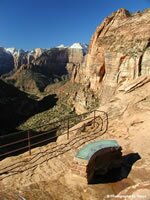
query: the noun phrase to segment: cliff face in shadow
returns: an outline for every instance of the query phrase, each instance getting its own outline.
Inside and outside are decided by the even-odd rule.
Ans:
[[[51,108],[56,104],[57,98],[55,94],[54,95],[50,95],[39,101],[34,100],[28,97],[27,94],[19,90],[13,86],[6,83],[1,80],[0,81],[0,125],[1,135],[6,133],[11,132],[22,122],[26,120],[31,116],[35,114],[43,111],[49,108]]]

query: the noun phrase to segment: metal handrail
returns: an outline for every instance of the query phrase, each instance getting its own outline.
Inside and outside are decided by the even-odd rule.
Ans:
[[[24,138],[26,139],[23,139],[13,142],[3,145],[0,146],[0,148],[7,147],[12,145],[21,143],[28,140],[28,137]],[[30,139],[32,139],[40,137],[49,133],[51,133],[55,131],[55,129],[56,131],[58,127],[55,128],[42,133],[38,134],[34,136],[30,136]],[[92,119],[94,117],[90,117],[81,121],[83,122],[89,119]],[[50,139],[57,138],[57,136],[53,137],[50,137]],[[32,129],[29,130],[32,131]],[[24,132],[27,133],[27,131]],[[66,132],[63,133],[66,134]],[[76,130],[75,128],[74,130]],[[63,135],[62,133],[61,135]],[[43,142],[42,140],[41,142]]]
[[[72,116],[63,120],[59,120],[59,121],[47,124],[48,125],[55,125],[55,123],[57,127],[55,127],[50,130],[46,131],[42,133],[39,133],[36,135],[31,136],[32,130],[35,134],[34,129],[30,129],[25,131],[20,131],[27,134],[27,137],[23,139],[5,144],[0,146],[0,150],[1,150],[5,147],[12,147],[12,145],[20,144],[21,143],[27,141],[28,143],[29,144],[25,146],[20,148],[14,149],[16,150],[9,151],[0,155],[0,158],[22,150],[24,150],[28,148],[29,152],[30,155],[31,153],[31,148],[32,148],[37,145],[39,145],[50,140],[56,139],[59,136],[58,135],[52,136],[48,136],[50,137],[46,139],[44,138],[40,141],[32,143],[32,139],[38,138],[42,136],[46,135],[55,131],[57,132],[58,129],[58,132],[60,127],[60,131],[64,128],[66,128],[66,131],[65,131],[59,135],[63,135],[67,133],[67,139],[69,139],[69,129],[71,128],[69,123],[72,118],[75,118],[80,119],[80,117],[83,117],[94,112],[94,116],[83,119],[82,118],[80,122],[83,122],[91,119],[95,120],[98,116],[99,117],[101,118],[101,129],[103,129],[103,120],[99,115],[97,116],[96,117],[96,112],[102,113],[105,114],[107,122],[107,127],[108,125],[108,114],[103,111],[98,110],[94,110],[94,111],[89,112],[76,116]],[[4,139],[6,137],[7,139],[10,135],[11,138],[12,136],[17,134],[18,133],[14,133],[4,136],[0,137]],[[66,126],[62,127],[61,126],[66,123],[63,122],[67,122]],[[19,131],[18,134],[20,136],[24,136],[23,134],[21,135]],[[78,129],[74,129],[70,132],[77,130]],[[59,124],[61,122],[62,124],[58,126],[58,122]],[[44,127],[43,126],[39,126],[42,127]],[[43,125],[45,126],[47,125]]]
[[[59,122],[63,122],[68,120],[68,117],[65,118],[61,120],[59,120],[49,123],[47,123],[43,125],[32,127],[32,130],[31,128],[26,130],[22,130],[15,132],[14,132],[10,134],[4,135],[0,135],[0,138],[10,137],[16,135],[20,133],[24,133],[28,131],[33,130],[44,127],[49,125],[53,125],[59,123]],[[91,112],[87,112],[79,115],[71,116],[70,115],[69,119],[75,118],[79,118],[81,116],[87,115],[92,113],[94,111],[89,111]]]

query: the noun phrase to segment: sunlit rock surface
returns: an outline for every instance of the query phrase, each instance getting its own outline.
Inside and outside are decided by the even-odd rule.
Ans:
[[[89,50],[84,63],[80,66],[78,66],[74,69],[72,77],[72,81],[78,83],[82,83],[85,89],[84,91],[90,90],[94,91],[95,95],[100,97],[102,103],[108,102],[113,95],[117,92],[118,88],[125,84],[129,81],[133,80],[142,75],[150,75],[150,36],[149,38],[150,30],[150,8],[142,12],[138,12],[133,14],[124,9],[119,9],[118,11],[107,17],[104,20],[97,28],[93,35],[89,46]]]

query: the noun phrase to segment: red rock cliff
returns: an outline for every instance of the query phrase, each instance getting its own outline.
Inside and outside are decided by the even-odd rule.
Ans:
[[[75,68],[72,77],[72,81],[77,83],[81,83],[86,88],[90,89],[96,93],[100,98],[103,103],[107,101],[116,93],[118,89],[129,81],[135,79],[140,76],[150,74],[150,9],[132,14],[124,9],[119,9],[118,11],[113,13],[109,16],[105,18],[103,22],[97,27],[96,31],[92,37],[90,43],[88,55],[86,57],[85,61],[82,66]]]

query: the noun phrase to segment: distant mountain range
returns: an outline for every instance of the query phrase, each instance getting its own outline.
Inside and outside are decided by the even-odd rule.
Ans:
[[[30,51],[24,51],[23,49],[9,48],[0,47],[0,74],[1,78],[10,83],[14,85],[20,89],[29,92],[35,92],[42,91],[48,84],[56,82],[62,80],[66,79],[71,73],[74,67],[79,65],[83,62],[84,58],[88,51],[88,44],[75,43],[68,47],[60,45],[54,48],[45,49],[39,48],[34,49]]]

